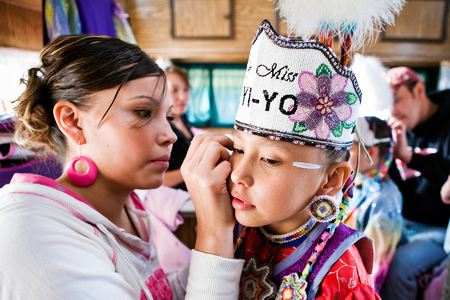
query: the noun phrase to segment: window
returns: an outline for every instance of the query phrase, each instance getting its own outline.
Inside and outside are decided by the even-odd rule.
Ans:
[[[241,93],[243,79],[245,74],[245,65],[207,65],[192,64],[188,65],[180,65],[188,71],[191,90],[191,94],[187,112],[187,118],[192,125],[200,127],[232,127],[234,122],[235,116],[238,106]]]

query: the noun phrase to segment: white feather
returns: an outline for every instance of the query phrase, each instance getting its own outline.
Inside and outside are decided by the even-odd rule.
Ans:
[[[352,38],[352,50],[358,49],[368,40],[373,40],[375,34],[383,30],[385,24],[393,25],[395,20],[395,16],[399,13],[406,0],[275,0],[281,17],[285,18],[289,32],[293,33],[305,40],[315,38],[319,33],[324,32],[324,26],[328,26],[331,30],[332,35],[342,39],[346,26],[354,26],[354,30]]]
[[[353,59],[350,67],[355,74],[356,78],[358,78],[358,83],[362,93],[362,100],[359,112],[359,116],[374,116],[385,120],[389,118],[393,103],[393,95],[389,85],[384,76],[386,69],[378,58],[356,54]]]

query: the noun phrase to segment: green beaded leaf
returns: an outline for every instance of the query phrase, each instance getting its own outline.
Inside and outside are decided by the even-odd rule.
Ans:
[[[348,98],[347,96],[347,102],[349,105],[353,105],[358,99],[357,95],[351,92],[348,92],[347,94]]]
[[[341,122],[341,123],[345,129],[351,129],[355,126],[355,122],[353,122],[349,124],[345,122]]]
[[[342,124],[345,123],[341,121],[338,127],[337,127],[332,130],[332,134],[336,137],[341,137],[343,132],[344,125]]]
[[[305,122],[296,122],[294,125],[293,132],[297,132],[298,133],[306,131],[307,129],[304,123]]]
[[[328,66],[324,64],[322,64],[317,68],[316,73],[316,77],[321,77],[319,76],[325,75],[329,77],[332,77],[332,73]]]

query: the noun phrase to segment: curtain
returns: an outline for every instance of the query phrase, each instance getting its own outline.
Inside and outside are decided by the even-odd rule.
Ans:
[[[233,125],[238,107],[245,71],[245,69],[230,69],[222,67],[212,69],[212,81],[213,97],[211,115],[211,127],[229,127]]]
[[[438,85],[437,89],[440,90],[450,89],[450,61],[442,61],[440,65],[440,67],[438,79]]]
[[[190,99],[186,113],[188,121],[195,126],[208,126],[210,119],[211,110],[210,99],[210,73],[209,69],[204,68],[200,67],[193,67],[188,69],[188,74],[190,86],[191,93],[190,94]]]
[[[234,122],[236,112],[238,107],[245,70],[245,65],[183,65],[184,68],[188,70],[191,92],[190,102],[188,106],[187,115],[188,120],[192,125],[200,127],[232,127]]]

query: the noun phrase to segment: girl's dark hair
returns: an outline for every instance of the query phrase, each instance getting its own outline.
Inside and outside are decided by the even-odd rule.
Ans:
[[[51,152],[58,155],[63,155],[65,151],[65,143],[63,134],[59,129],[53,116],[53,108],[56,102],[63,100],[69,101],[81,109],[86,109],[90,107],[90,97],[93,93],[103,90],[118,87],[115,95],[99,123],[100,124],[114,102],[121,87],[128,81],[144,77],[155,76],[165,80],[164,72],[138,46],[113,38],[91,35],[59,36],[43,49],[40,54],[41,66],[29,69],[27,78],[20,81],[26,84],[26,88],[22,95],[18,98],[15,110],[18,120],[16,128],[16,136],[17,142],[28,148],[40,152]]]
[[[374,134],[375,138],[379,139],[383,139],[388,138],[391,140],[388,142],[384,142],[374,145],[379,148],[379,157],[382,161],[385,158],[388,153],[392,139],[392,136],[391,129],[387,122],[378,118],[374,116],[368,116],[363,118],[367,121],[368,125],[369,123],[369,128]]]
[[[329,163],[335,163],[344,161],[348,161],[350,157],[350,153],[349,150],[340,150],[326,149],[325,151],[325,155],[328,162]]]

